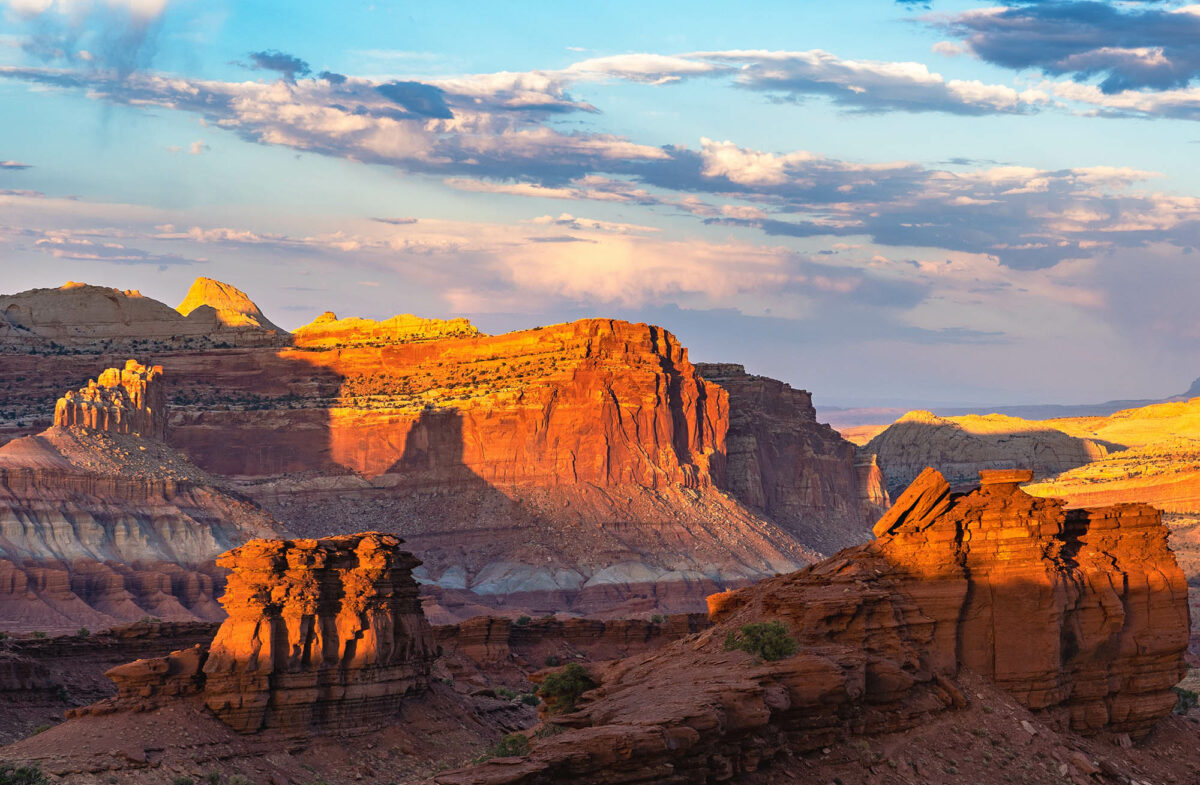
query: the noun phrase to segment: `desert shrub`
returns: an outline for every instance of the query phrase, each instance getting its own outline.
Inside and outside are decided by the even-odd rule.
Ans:
[[[35,631],[31,633],[32,637],[36,639],[43,639],[47,638],[47,633],[43,631]]]
[[[650,617],[651,623],[658,625],[664,624],[667,620],[667,616],[660,614],[655,614]]]
[[[541,699],[534,693],[522,693],[519,697],[520,702],[530,706],[536,706],[541,703]]]
[[[90,637],[91,633],[89,629],[85,627],[81,627],[76,631],[76,636],[80,638],[85,638]]]
[[[238,774],[229,775],[228,781],[228,785],[252,785],[251,781],[245,776]]]
[[[521,615],[515,620],[514,624],[517,626],[525,626],[531,623],[532,619],[529,615]]]
[[[195,785],[193,780],[189,777],[185,776],[176,776],[171,781],[171,785]]]
[[[33,728],[30,735],[37,735],[41,733],[45,732],[51,729],[54,726],[50,724],[42,724]]]
[[[1174,711],[1178,714],[1187,714],[1191,708],[1197,707],[1200,703],[1200,693],[1179,687],[1172,687],[1177,695],[1177,702]]]
[[[518,757],[527,754],[530,750],[530,741],[524,734],[515,733],[506,735],[495,745],[490,748],[475,761],[480,762],[491,758],[504,757]]]
[[[222,774],[218,771],[214,770],[206,773],[203,780],[209,785],[220,785]]]
[[[497,697],[510,700],[517,697],[517,693],[513,690],[504,686],[499,686],[494,691]]]
[[[546,667],[556,667],[560,665],[561,661],[559,657],[555,655],[549,655],[545,658],[544,663]]]
[[[37,767],[18,767],[13,764],[0,762],[0,785],[49,785],[48,781]]]
[[[545,703],[549,714],[568,713],[574,711],[583,693],[597,686],[595,681],[588,670],[578,663],[570,663],[561,669],[547,675],[538,690],[538,695]]]
[[[748,652],[765,661],[773,661],[792,656],[798,651],[798,645],[784,624],[778,621],[761,623],[750,623],[742,626],[739,631],[730,631],[725,638],[725,650],[742,650]]]

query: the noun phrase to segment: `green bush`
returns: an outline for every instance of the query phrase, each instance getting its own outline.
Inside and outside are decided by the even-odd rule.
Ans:
[[[48,781],[37,767],[18,767],[10,763],[0,763],[0,785],[49,785]]]
[[[32,637],[36,639],[43,639],[47,638],[47,633],[43,631],[35,631],[31,633]]]
[[[549,714],[560,714],[574,711],[583,693],[598,686],[588,670],[578,663],[570,663],[563,668],[547,675],[538,690],[538,695],[545,703]]]
[[[495,745],[487,750],[483,755],[476,759],[477,763],[491,758],[504,757],[517,757],[525,755],[530,751],[530,741],[524,734],[515,733],[506,735]]]
[[[656,625],[660,625],[664,624],[667,620],[667,616],[660,614],[655,614],[650,617],[650,622]]]
[[[195,785],[194,781],[190,777],[184,776],[176,776],[171,781],[171,785]]]
[[[547,656],[544,661],[545,666],[550,667],[556,667],[561,665],[561,661],[559,657],[553,654]]]
[[[1172,687],[1177,695],[1177,702],[1174,710],[1176,714],[1186,715],[1190,709],[1195,707],[1200,706],[1200,693],[1179,687]]]
[[[520,702],[530,706],[536,706],[541,703],[541,699],[534,693],[522,693],[519,697]]]
[[[513,690],[504,686],[499,686],[494,691],[498,698],[511,700],[517,697],[517,693]]]
[[[741,626],[740,631],[730,631],[725,638],[725,647],[726,651],[741,650],[748,652],[765,661],[774,661],[794,655],[798,649],[797,641],[790,635],[786,626],[778,621],[761,623],[752,623]]]
[[[76,631],[76,636],[80,638],[86,638],[90,637],[91,633],[89,629],[85,627],[81,627]]]
[[[529,615],[521,615],[515,620],[514,624],[517,626],[525,626],[531,623],[532,619]]]

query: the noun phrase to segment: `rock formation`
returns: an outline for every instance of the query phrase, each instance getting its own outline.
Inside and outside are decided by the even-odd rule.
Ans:
[[[223,615],[215,600],[223,578],[212,562],[218,554],[253,537],[277,533],[278,525],[254,503],[219,489],[217,481],[160,440],[166,419],[160,367],[148,368],[130,360],[123,370],[109,368],[83,390],[60,399],[55,410],[55,426],[36,436],[23,437],[0,447],[0,626],[6,630],[72,631],[81,626],[97,629],[150,616],[182,621],[219,619]]]
[[[106,370],[80,390],[67,392],[56,404],[54,414],[54,427],[80,427],[115,434],[129,434],[161,439],[165,436],[166,416],[166,403],[161,381],[162,366],[148,368],[134,360],[128,360],[123,369],[111,368]]]
[[[294,346],[312,349],[330,349],[350,346],[383,345],[426,341],[459,337],[473,337],[481,334],[465,317],[446,320],[422,318],[409,314],[401,314],[382,321],[352,317],[338,319],[335,313],[327,311],[308,324],[293,332]]]
[[[275,728],[286,733],[357,732],[384,725],[395,717],[405,696],[427,689],[436,649],[431,628],[421,612],[417,585],[410,572],[420,562],[399,548],[401,539],[385,534],[365,533],[317,540],[255,540],[223,555],[217,562],[232,571],[222,603],[229,614],[209,648],[198,647],[113,668],[106,674],[118,685],[118,697],[75,713],[79,715],[149,710],[195,695],[221,720],[242,734]]]
[[[0,295],[0,351],[60,352],[64,346],[76,350],[106,351],[116,348],[130,349],[152,343],[161,348],[201,347],[219,345],[259,346],[280,345],[287,335],[268,321],[246,296],[231,286],[201,278],[181,307],[190,306],[187,316],[159,301],[146,297],[136,290],[121,290],[70,281],[60,288],[35,289],[11,295]]]
[[[911,482],[925,467],[930,466],[943,473],[952,485],[970,486],[979,470],[1029,468],[1039,478],[1053,475],[1098,459],[1107,454],[1109,445],[1101,440],[1071,436],[1047,424],[1000,415],[968,415],[950,418],[939,417],[927,411],[914,411],[906,414],[867,443],[863,449],[867,453],[876,454],[891,490],[896,493]]]
[[[212,322],[217,328],[266,330],[281,334],[285,333],[269,320],[247,294],[228,284],[205,277],[199,277],[194,281],[183,301],[175,308],[179,313],[195,322]]]
[[[869,510],[880,498],[878,471],[813,419],[807,394],[758,377],[731,376],[729,384],[745,391],[735,406],[721,384],[702,378],[673,334],[651,325],[594,319],[495,336],[480,335],[464,320],[339,320],[329,314],[280,344],[265,327],[205,328],[186,340],[155,338],[171,331],[141,331],[154,351],[170,411],[166,439],[201,467],[270,509],[300,537],[400,526],[446,606],[475,614],[480,604],[539,612],[564,610],[611,615],[698,610],[705,595],[811,562],[817,555],[866,536]],[[105,300],[129,328],[97,326],[98,341],[72,343],[69,351],[0,352],[0,438],[39,432],[64,379],[78,386],[116,346],[147,323],[130,309],[152,307],[146,300],[91,286],[15,296],[20,306]],[[167,308],[162,320],[193,331],[195,313],[223,310],[257,320],[260,311],[233,287],[201,281],[180,308],[206,301],[185,317]],[[735,450],[733,474],[728,462],[729,433],[746,449]]]
[[[730,395],[725,479],[721,485],[751,509],[763,513],[805,543],[827,552],[864,541],[873,521],[888,507],[888,497],[873,455],[856,456],[856,448],[827,425],[818,424],[810,393],[770,378],[747,374],[741,364],[699,364],[695,367],[702,378],[725,389]]]
[[[434,777],[440,785],[516,785],[569,780],[574,783],[699,783],[728,780],[848,738],[909,730],[939,714],[969,706],[976,695],[959,687],[961,680],[980,676],[997,684],[1030,709],[1059,717],[1079,732],[1112,731],[1142,736],[1176,704],[1171,688],[1183,674],[1188,625],[1186,584],[1166,544],[1166,532],[1153,508],[1137,505],[1069,512],[1058,502],[1030,497],[1016,487],[1029,473],[984,474],[980,490],[956,497],[941,474],[928,469],[877,524],[878,540],[844,551],[815,566],[713,600],[713,628],[649,654],[620,661],[593,673],[599,683],[574,714],[546,718],[566,731],[535,740],[530,754]],[[779,622],[796,643],[794,652],[763,659],[730,647],[751,623]]]

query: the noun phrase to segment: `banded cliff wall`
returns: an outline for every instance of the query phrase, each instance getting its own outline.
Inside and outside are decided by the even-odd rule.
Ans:
[[[38,435],[20,438],[0,447],[0,626],[8,631],[73,631],[83,626],[97,630],[149,616],[176,621],[216,620],[224,616],[216,601],[224,577],[212,562],[216,555],[252,537],[276,533],[278,525],[252,501],[219,489],[217,481],[160,440],[166,421],[160,368],[147,368],[130,359],[122,369],[108,369],[79,393],[67,393],[55,408],[56,425]]]
[[[243,292],[202,278],[175,312],[128,293],[76,286],[15,295],[12,312],[44,332],[63,329],[80,340],[87,313],[97,320],[96,342],[64,350],[32,347],[33,353],[0,353],[0,431],[29,433],[47,415],[56,385],[82,385],[99,362],[114,363],[119,340],[145,341],[166,371],[161,380],[169,410],[165,439],[202,469],[265,507],[298,536],[315,536],[396,527],[425,562],[422,574],[450,620],[475,613],[480,604],[542,612],[565,610],[613,615],[697,610],[705,595],[800,566],[837,547],[862,538],[881,498],[871,463],[855,464],[852,447],[815,422],[807,394],[759,377],[729,378],[729,386],[743,390],[735,407],[722,384],[704,380],[675,336],[659,327],[598,318],[496,336],[481,335],[464,320],[424,320],[409,316],[378,322],[325,315],[280,346],[272,325]],[[162,337],[207,310],[225,316],[208,345]],[[101,411],[78,399],[63,405],[61,423],[77,423]],[[87,301],[68,331],[60,311],[77,301]],[[729,434],[742,446],[729,455]]]

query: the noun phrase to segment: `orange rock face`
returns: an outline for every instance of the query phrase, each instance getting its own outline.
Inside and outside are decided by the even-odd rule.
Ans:
[[[162,366],[148,368],[134,360],[128,360],[123,369],[109,368],[79,391],[70,391],[56,402],[53,425],[63,427],[82,427],[111,433],[140,435],[160,439],[164,437],[166,421],[166,401],[161,381]]]
[[[205,703],[222,720],[243,734],[274,727],[289,731],[354,731],[382,723],[395,715],[405,694],[426,688],[435,651],[430,627],[421,612],[417,586],[410,571],[420,562],[399,549],[400,540],[389,535],[369,533],[318,540],[255,540],[222,556],[217,563],[232,570],[222,603],[229,615],[216,635],[205,663]]]
[[[896,732],[914,727],[935,714],[967,706],[976,697],[955,683],[968,670],[993,681],[1030,709],[1051,713],[1082,733],[1104,730],[1143,735],[1176,703],[1170,688],[1181,678],[1188,631],[1187,587],[1166,543],[1166,532],[1153,509],[1135,505],[1076,512],[1020,492],[1013,475],[985,476],[981,490],[955,497],[941,474],[929,469],[906,491],[876,528],[880,539],[845,551],[811,567],[714,600],[714,628],[593,672],[600,686],[584,695],[579,711],[553,720],[567,731],[534,741],[529,755],[434,776],[440,785],[508,785],[542,783],[709,783],[764,769],[781,756],[814,750],[850,737]],[[796,643],[796,653],[771,662],[727,647],[728,636],[758,622],[780,622]]]

